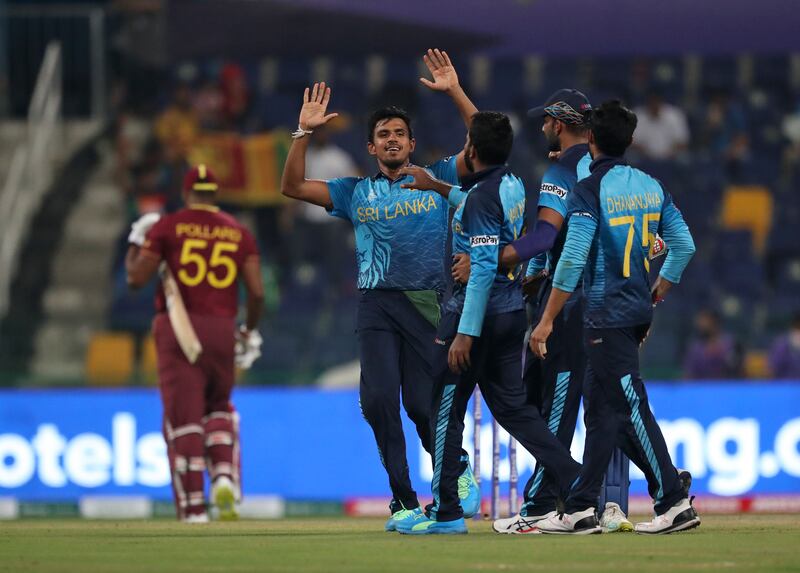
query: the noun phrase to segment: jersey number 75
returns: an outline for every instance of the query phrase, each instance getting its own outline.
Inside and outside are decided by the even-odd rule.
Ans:
[[[646,254],[649,250],[651,245],[655,240],[655,233],[650,233],[649,226],[649,222],[658,222],[660,219],[660,213],[644,213],[641,217],[641,229],[636,229],[639,218],[633,215],[609,218],[609,226],[613,227],[629,225],[624,253],[622,275],[626,278],[630,278],[631,257],[634,239],[637,230],[642,238],[641,245]],[[649,259],[646,255],[643,257],[645,270],[649,273]]]

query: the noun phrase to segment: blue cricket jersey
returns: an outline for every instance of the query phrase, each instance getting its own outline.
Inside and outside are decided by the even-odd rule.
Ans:
[[[569,148],[562,153],[557,161],[551,164],[543,175],[540,188],[537,208],[546,207],[558,212],[567,221],[567,198],[577,182],[590,175],[589,166],[591,161],[588,144],[578,144]],[[552,248],[547,252],[533,258],[529,263],[527,271],[528,276],[536,274],[544,268],[554,269],[558,262],[566,237],[567,225],[563,224]],[[533,213],[531,217],[535,220],[537,214]],[[529,225],[529,233],[533,225]]]
[[[567,292],[573,291],[583,272],[583,288],[586,300],[583,323],[590,328],[615,328],[648,324],[652,318],[648,254],[657,232],[670,247],[660,275],[671,283],[679,283],[682,273],[695,251],[694,242],[682,215],[658,181],[642,171],[628,166],[623,157],[601,157],[591,163],[589,177],[577,183],[568,199],[568,228],[566,241],[554,277],[554,287]]]
[[[494,166],[462,179],[461,189],[466,191],[466,197],[461,201],[454,214],[452,223],[453,237],[453,253],[470,253],[471,270],[467,285],[456,285],[452,296],[445,305],[446,310],[461,313],[458,333],[474,336],[480,336],[485,315],[490,315],[524,309],[518,269],[509,273],[498,270],[499,251],[506,245],[518,238],[524,226],[525,212],[525,189],[520,179],[514,175],[504,166]],[[450,198],[452,202],[463,197],[456,188],[456,195]]]
[[[435,290],[442,293],[446,284],[444,261],[448,228],[449,206],[447,200],[434,192],[400,188],[402,184],[414,180],[409,176],[392,181],[380,172],[371,177],[331,179],[327,182],[333,206],[331,215],[349,220],[354,225],[359,289],[418,290]],[[452,184],[458,183],[456,156],[451,156],[427,167],[439,179]]]

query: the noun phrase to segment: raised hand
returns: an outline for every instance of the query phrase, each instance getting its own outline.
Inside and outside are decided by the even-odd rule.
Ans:
[[[425,78],[420,78],[420,81],[427,87],[433,90],[446,92],[459,86],[459,81],[456,71],[451,62],[447,53],[438,49],[429,49],[423,57],[423,60],[431,73],[433,77],[433,82]]]
[[[338,116],[338,113],[326,114],[327,107],[330,100],[331,90],[324,82],[314,84],[313,89],[306,88],[304,92],[303,105],[300,112],[299,123],[300,128],[306,130],[312,130],[320,126],[325,124],[332,119]]]

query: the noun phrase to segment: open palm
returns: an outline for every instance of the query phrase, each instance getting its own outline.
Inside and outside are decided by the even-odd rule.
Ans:
[[[433,82],[425,78],[420,78],[420,81],[429,88],[436,91],[447,91],[459,85],[458,77],[455,69],[451,62],[447,53],[438,49],[429,49],[427,53],[423,56],[423,60],[431,73],[433,77]]]
[[[330,100],[331,90],[324,82],[314,84],[313,89],[306,88],[304,92],[304,97],[299,119],[299,124],[302,129],[307,129],[311,130],[325,124],[332,119],[338,116],[338,113],[326,114],[327,107]]]

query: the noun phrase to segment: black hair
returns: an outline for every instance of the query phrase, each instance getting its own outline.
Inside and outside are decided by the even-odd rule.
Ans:
[[[413,132],[411,124],[411,119],[408,113],[401,108],[394,106],[389,106],[375,110],[370,116],[368,122],[368,142],[374,143],[374,130],[378,123],[382,121],[397,118],[405,122],[408,130],[409,139],[413,139]]]
[[[561,122],[565,130],[573,135],[578,136],[585,136],[589,129],[587,123],[576,124]]]
[[[605,102],[598,107],[592,109],[588,116],[589,126],[594,136],[595,144],[602,154],[615,157],[622,156],[631,144],[637,124],[637,118],[634,112],[627,108],[618,100],[611,100]]]
[[[513,144],[513,130],[508,116],[499,112],[483,111],[473,114],[469,130],[470,142],[475,149],[479,159],[485,164],[490,165],[504,164],[508,160]]]

